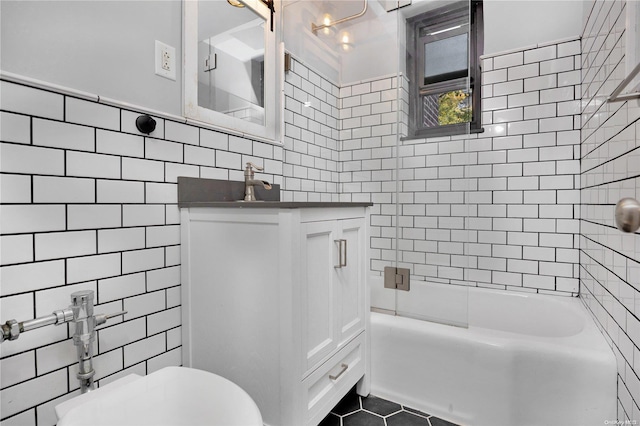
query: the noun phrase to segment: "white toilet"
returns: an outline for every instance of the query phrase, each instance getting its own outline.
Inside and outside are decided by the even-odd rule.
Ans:
[[[263,426],[261,415],[255,403],[245,391],[233,382],[209,372],[185,367],[167,367],[145,376],[131,374],[98,389],[63,402],[55,407],[56,414],[59,420],[56,426],[105,425],[201,425],[224,426]]]

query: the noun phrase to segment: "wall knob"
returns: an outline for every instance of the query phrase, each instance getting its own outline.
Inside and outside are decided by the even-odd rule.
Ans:
[[[147,115],[140,115],[136,120],[136,126],[139,131],[145,134],[149,134],[155,130],[156,126],[156,122],[151,116]]]
[[[624,232],[633,233],[637,231],[640,227],[640,203],[636,200],[632,198],[623,198],[616,204],[615,211],[615,219],[617,227]]]

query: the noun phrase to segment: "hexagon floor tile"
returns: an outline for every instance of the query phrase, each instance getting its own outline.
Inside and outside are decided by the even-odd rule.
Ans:
[[[458,426],[448,421],[430,415],[375,396],[359,397],[353,388],[334,408],[328,416],[318,426]]]

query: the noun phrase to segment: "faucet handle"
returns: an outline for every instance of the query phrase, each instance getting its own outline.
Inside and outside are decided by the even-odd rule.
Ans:
[[[257,171],[262,171],[265,169],[262,167],[258,166],[251,162],[247,162],[246,164],[248,172],[249,171],[253,168]]]
[[[96,326],[104,324],[107,320],[118,316],[122,316],[128,313],[128,311],[121,311],[116,313],[108,314],[99,314],[95,315],[95,324]]]

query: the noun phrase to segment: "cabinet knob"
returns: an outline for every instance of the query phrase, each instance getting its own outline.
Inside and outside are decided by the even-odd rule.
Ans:
[[[616,204],[615,213],[615,219],[617,227],[624,232],[633,233],[637,231],[640,227],[640,203],[636,200],[632,198],[623,198]]]

